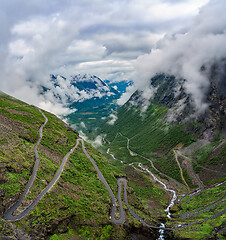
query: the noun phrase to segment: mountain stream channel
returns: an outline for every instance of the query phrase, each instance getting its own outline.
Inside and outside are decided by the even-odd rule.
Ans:
[[[134,165],[134,163],[130,163],[129,165],[133,167],[135,170],[140,171],[147,172],[152,176],[153,180],[161,184],[165,190],[171,193],[172,195],[172,197],[169,204],[165,210],[167,213],[167,217],[170,218],[171,218],[170,208],[173,207],[177,198],[176,191],[175,191],[171,189],[167,188],[166,184],[160,180],[148,169],[142,166],[142,163],[138,163],[138,165],[140,169],[137,169]],[[166,229],[165,226],[166,225],[162,222],[159,227],[159,238],[158,236],[157,240],[165,240],[165,238],[164,233],[165,233],[164,229]],[[125,137],[127,138],[127,148],[131,156],[138,156],[138,154],[134,153],[129,147],[129,138]],[[148,227],[153,227],[146,223],[137,216],[134,216],[134,214],[132,214],[133,216],[141,222]],[[118,160],[115,157],[111,152],[110,154],[110,148],[107,149],[107,154],[109,154],[113,159]],[[124,162],[120,160],[120,162],[124,164]],[[151,161],[151,163],[153,162],[149,159],[147,160]],[[129,207],[129,210],[131,213],[130,209]],[[121,135],[123,136],[122,133]],[[127,206],[127,203],[126,204]]]

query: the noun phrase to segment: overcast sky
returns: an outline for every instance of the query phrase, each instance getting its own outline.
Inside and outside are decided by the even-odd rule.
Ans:
[[[36,104],[40,102],[39,96],[26,94],[30,88],[27,84],[27,80],[32,80],[35,84],[47,81],[51,73],[67,76],[80,73],[94,74],[102,78],[117,81],[124,79],[133,80],[139,73],[137,66],[145,60],[144,56],[161,45],[161,40],[172,38],[176,34],[185,35],[194,25],[194,20],[199,14],[200,9],[210,1],[207,0],[85,0],[0,0],[0,29],[1,33],[0,46],[0,88],[5,91],[25,100]]]

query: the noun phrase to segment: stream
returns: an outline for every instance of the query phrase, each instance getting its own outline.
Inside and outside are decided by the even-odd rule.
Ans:
[[[176,191],[175,191],[171,189],[167,188],[166,184],[162,182],[162,181],[157,178],[156,177],[151,171],[146,168],[143,167],[141,163],[140,162],[138,166],[143,170],[149,173],[155,181],[159,182],[164,188],[167,191],[172,193],[173,195],[172,200],[171,198],[170,203],[165,210],[167,213],[167,217],[170,218],[171,218],[170,208],[173,207],[177,198]],[[159,235],[160,233],[158,240],[162,240],[166,239],[164,237],[164,229],[160,229],[159,232]],[[165,225],[166,224],[162,223],[161,222],[160,227],[164,227],[165,229]]]
[[[170,203],[165,210],[167,213],[167,217],[170,218],[171,218],[170,208],[173,207],[177,198],[176,191],[175,191],[171,189],[167,188],[166,184],[160,180],[148,169],[143,167],[142,164],[143,163],[138,163],[139,168],[140,168],[144,171],[148,172],[156,182],[160,183],[166,191],[171,192],[173,195],[170,201]],[[160,227],[159,232],[159,236],[157,240],[165,240],[164,234],[165,232],[164,227],[165,229],[165,224],[163,223],[161,223],[159,227]],[[137,154],[133,152],[129,149],[129,140],[127,137],[128,142],[127,143],[127,148],[130,153],[130,155],[135,156],[137,156]],[[111,155],[113,158],[113,159],[117,160],[114,156],[114,155],[110,153],[110,148],[107,149],[107,154]],[[131,165],[137,170],[133,164],[133,163],[128,164]],[[123,163],[122,160],[121,162]],[[146,223],[145,225],[147,225]]]
[[[167,217],[170,218],[171,218],[170,208],[173,207],[177,198],[176,191],[175,191],[171,189],[167,188],[166,184],[164,183],[155,176],[151,171],[146,168],[142,167],[142,164],[140,163],[137,165],[143,170],[149,173],[155,181],[159,182],[164,188],[167,191],[172,193],[173,195],[170,201],[170,203],[165,210],[167,213]],[[129,143],[130,139],[126,137],[127,139],[127,148],[131,156],[136,156],[139,154],[134,153],[129,147]],[[158,240],[164,240],[164,229],[159,229],[159,236]],[[165,228],[165,224],[161,222],[160,227]]]

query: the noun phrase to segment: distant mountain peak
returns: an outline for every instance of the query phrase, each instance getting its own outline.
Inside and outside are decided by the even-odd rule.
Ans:
[[[42,86],[42,94],[50,97],[50,95],[58,102],[62,103],[66,105],[70,104],[74,102],[82,102],[88,99],[95,98],[101,98],[106,96],[108,97],[119,94],[117,90],[107,84],[97,76],[88,74],[83,74],[85,75],[80,74],[74,75],[68,78],[61,75],[57,75],[51,74],[50,76],[50,80],[46,86]]]

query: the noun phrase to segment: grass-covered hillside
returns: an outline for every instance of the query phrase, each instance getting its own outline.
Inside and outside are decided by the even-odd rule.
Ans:
[[[102,152],[107,151],[120,161],[116,161],[115,165],[124,167],[124,164],[141,163],[162,179],[167,179],[173,184],[170,178],[175,179],[186,187],[190,194],[180,203],[175,207],[174,222],[181,224],[187,221],[191,223],[197,222],[201,224],[195,224],[188,228],[191,234],[188,234],[186,229],[180,229],[175,231],[177,236],[193,239],[207,239],[206,237],[213,237],[217,235],[218,230],[223,228],[225,219],[225,213],[221,212],[225,209],[225,203],[218,200],[225,194],[226,151],[224,117],[225,118],[223,111],[224,101],[222,95],[218,94],[218,90],[212,81],[208,97],[209,107],[206,112],[199,116],[195,115],[195,110],[191,103],[191,99],[180,85],[185,80],[176,81],[175,77],[163,75],[157,75],[152,81],[152,86],[156,89],[155,96],[147,102],[142,96],[142,92],[137,91],[131,97],[128,102],[118,109],[115,114],[117,118],[113,125],[108,124],[109,118],[102,126],[99,132],[104,138],[105,145]],[[204,209],[207,204],[212,205],[217,200],[216,206],[203,213],[192,215],[192,218],[180,221],[181,214],[191,211],[198,211]],[[185,187],[181,188],[177,185],[176,187],[179,194],[185,194]],[[220,211],[222,215],[215,219],[206,220],[217,213]],[[212,187],[219,183],[224,183],[218,188]],[[175,93],[175,88],[180,89],[179,93]],[[150,163],[153,162],[154,166]]]
[[[216,77],[212,82],[208,97],[209,108],[203,113],[198,116],[192,102],[191,96],[186,93],[183,87],[184,80],[179,80],[172,76],[161,74],[151,79],[150,86],[156,89],[153,98],[148,100],[144,98],[142,91],[136,91],[127,102],[120,108],[116,112],[117,119],[112,126],[108,124],[109,119],[107,119],[98,132],[105,136],[106,148],[110,147],[113,153],[118,158],[127,162],[132,162],[131,158],[127,148],[127,139],[130,139],[129,145],[132,151],[148,158],[152,158],[155,161],[158,168],[170,176],[179,180],[180,176],[176,172],[178,168],[178,163],[176,162],[173,150],[179,148],[182,150],[187,149],[186,155],[193,158],[196,162],[194,165],[196,172],[204,176],[206,172],[201,171],[197,164],[214,169],[221,169],[225,172],[225,126],[224,121],[225,117],[222,109],[224,109],[224,96],[218,92],[214,81],[222,81]],[[209,181],[219,178],[219,175],[211,174]],[[189,181],[192,183],[185,166],[184,173]],[[184,158],[179,155],[178,160],[183,165]]]
[[[23,192],[31,174],[35,161],[35,157],[33,148],[39,137],[38,131],[40,127],[44,122],[44,118],[37,108],[9,96],[1,92],[0,97],[0,238],[13,237],[16,239],[49,239],[127,239],[130,234],[140,230],[139,222],[135,220],[128,214],[125,225],[113,225],[110,219],[111,199],[103,183],[99,180],[96,172],[92,164],[83,152],[80,144],[70,156],[62,173],[60,178],[54,186],[28,215],[20,221],[9,223],[3,219],[4,212],[14,203],[17,201]],[[55,116],[47,112],[43,111],[49,121],[43,129],[43,137],[38,148],[40,163],[36,179],[29,193],[16,213],[18,213],[27,207],[33,200],[50,182],[54,176],[63,158],[76,143],[76,139],[79,137],[76,131],[67,125]],[[118,168],[114,167],[95,149],[90,144],[84,143],[89,154],[95,161],[116,196],[117,190],[117,177],[125,174]],[[141,199],[129,185],[130,192],[128,198],[132,205],[143,217],[147,217],[149,213],[142,206]],[[147,229],[143,231],[150,236],[151,230]],[[156,189],[157,194],[163,194],[160,190]],[[139,188],[140,181],[133,188]],[[130,178],[134,178],[134,174],[132,170]]]
[[[165,231],[164,239],[185,239],[193,235],[193,239],[204,239],[208,236],[223,236],[223,223],[225,219],[222,214],[208,221],[204,220],[224,210],[224,205],[218,204],[224,194],[225,189],[224,185],[211,188],[214,183],[224,181],[223,171],[225,151],[224,143],[221,139],[212,143],[197,146],[189,145],[192,140],[191,135],[183,136],[183,128],[174,127],[169,133],[175,135],[175,139],[161,138],[166,130],[162,120],[167,109],[163,107],[153,106],[147,110],[154,117],[146,121],[146,129],[143,133],[147,140],[138,145],[133,139],[134,134],[141,141],[140,133],[145,116],[140,116],[139,111],[135,112],[137,117],[135,123],[129,116],[128,111],[124,116],[125,129],[119,117],[113,132],[109,132],[105,139],[108,143],[109,151],[124,162],[108,157],[108,160],[89,144],[84,143],[88,153],[95,161],[116,196],[118,191],[117,178],[124,176],[127,180],[127,192],[130,208],[148,224],[158,227],[163,222],[169,227],[174,227],[180,224],[189,223],[200,221],[202,225],[196,224],[189,226],[190,236],[187,232],[188,227],[172,231]],[[32,172],[35,161],[35,156],[33,148],[39,137],[38,131],[45,119],[37,108],[20,101],[1,92],[0,100],[0,237],[4,239],[74,239],[158,239],[160,233],[157,229],[149,228],[134,218],[132,216],[125,204],[123,203],[126,219],[125,223],[117,225],[111,222],[111,199],[104,185],[99,179],[93,165],[85,155],[80,144],[70,156],[58,181],[30,213],[22,219],[11,223],[6,221],[3,216],[6,210],[19,199],[23,192]],[[29,193],[15,214],[22,212],[33,200],[51,181],[56,173],[63,158],[75,144],[79,137],[77,132],[52,114],[42,110],[48,120],[43,129],[43,137],[38,148],[40,163],[36,179]],[[138,162],[142,162],[144,166],[148,168],[170,188],[176,190],[178,195],[185,194],[185,189],[153,169],[147,157],[152,159],[157,168],[183,183],[182,174],[191,190],[199,187],[190,171],[188,157],[194,159],[193,168],[198,173],[206,188],[200,195],[195,196],[187,202],[189,196],[173,208],[173,218],[168,219],[164,210],[169,204],[173,195],[164,190],[163,186],[149,174],[139,168]],[[200,215],[185,219],[180,216],[215,202],[217,205]],[[156,142],[148,140],[146,132],[150,126],[149,121],[155,126],[148,133],[156,137]],[[130,150],[141,155],[132,156]],[[215,159],[223,167],[219,170]],[[207,171],[212,178],[205,178]],[[178,164],[182,166],[183,172],[179,170]],[[168,147],[160,149],[161,144]],[[145,144],[151,147],[146,149]],[[174,160],[177,153],[177,162]],[[212,172],[205,170],[211,168]],[[118,211],[115,217],[119,217]],[[178,144],[183,141],[184,145]],[[130,138],[129,147],[128,138]]]
[[[166,180],[167,186],[172,189],[176,189],[178,195],[183,196],[186,191],[178,185],[173,183],[168,177],[165,177],[154,169],[148,159],[151,159],[155,166],[158,170],[183,184],[188,186],[190,194],[180,203],[178,202],[172,209],[172,219],[166,222],[166,226],[173,227],[184,224],[193,224],[185,228],[175,230],[172,239],[212,239],[225,239],[225,199],[225,179],[225,160],[226,146],[225,141],[221,138],[211,143],[204,142],[200,141],[191,143],[192,136],[182,134],[184,129],[180,126],[171,127],[171,131],[164,131],[164,124],[160,120],[164,110],[160,115],[156,110],[156,120],[153,116],[153,121],[149,120],[152,125],[148,125],[148,121],[144,124],[145,120],[140,116],[138,111],[134,113],[131,108],[122,118],[119,114],[123,109],[122,107],[118,113],[119,118],[116,122],[110,133],[106,135],[105,139],[106,143],[106,148],[110,149],[109,151],[118,160],[114,160],[116,166],[123,168],[129,176],[129,169],[124,165],[133,163],[140,170],[137,164],[139,161],[156,175],[159,179]],[[133,187],[142,199],[146,195],[152,195],[156,194],[153,189],[148,188],[151,185],[146,185],[144,191],[140,188],[136,190],[136,182]],[[128,130],[130,120],[132,128]],[[128,138],[130,139],[129,144],[130,152],[128,149]],[[133,115],[127,114],[130,110]],[[199,195],[195,193],[202,190]],[[197,181],[196,175],[201,180]],[[157,198],[161,200],[161,194]],[[143,132],[139,135],[139,130]],[[175,139],[170,138],[175,135]],[[158,205],[155,210],[159,209]],[[192,193],[194,195],[191,199]],[[189,214],[184,217],[188,212]],[[120,129],[120,123],[122,124]]]

